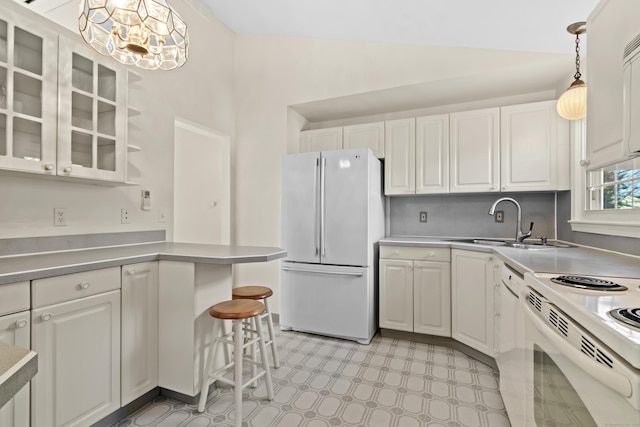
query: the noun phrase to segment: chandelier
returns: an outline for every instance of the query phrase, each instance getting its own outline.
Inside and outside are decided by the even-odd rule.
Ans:
[[[164,0],[82,0],[80,7],[80,15],[78,20],[80,32],[86,42],[101,54],[112,57],[121,63],[149,70],[170,70],[181,66],[187,61],[188,39],[187,26],[175,10]]]
[[[580,79],[581,75],[580,70],[580,58],[579,35],[586,32],[586,22],[577,22],[567,27],[567,31],[572,34],[576,35],[576,46],[575,50],[576,54],[576,72],[574,76],[574,81],[560,98],[557,104],[557,110],[560,116],[568,120],[577,120],[585,117],[587,108],[586,101],[586,93],[587,89],[584,81]]]

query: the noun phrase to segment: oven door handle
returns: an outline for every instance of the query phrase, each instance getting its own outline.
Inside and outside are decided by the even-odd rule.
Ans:
[[[632,386],[630,380],[622,374],[618,373],[587,356],[569,344],[534,314],[525,300],[521,300],[524,307],[524,311],[528,318],[545,337],[550,340],[561,353],[586,373],[625,397],[631,397],[632,393]]]

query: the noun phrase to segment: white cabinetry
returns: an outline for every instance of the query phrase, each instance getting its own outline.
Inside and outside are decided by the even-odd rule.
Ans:
[[[6,96],[0,98],[0,169],[22,172],[78,178],[98,182],[124,183],[126,179],[126,138],[127,108],[126,71],[123,66],[99,54],[84,44],[66,38],[49,29],[53,25],[40,16],[12,2],[4,2],[0,10],[0,93],[6,92]]]
[[[121,376],[122,396],[122,406],[126,405],[140,396],[158,386],[158,262],[145,263],[122,266],[122,372]]]
[[[380,327],[384,328],[442,336],[451,336],[450,261],[450,250],[441,248],[426,248],[384,246],[380,247],[380,258],[379,262],[380,274],[379,286],[380,290]]]
[[[127,108],[126,71],[111,59],[97,53],[85,45],[60,37],[59,56],[58,64],[59,72],[58,175],[122,182],[126,181],[126,165],[127,153],[126,138]]]
[[[415,119],[411,118],[409,119],[403,119],[387,121],[385,125],[385,130],[386,136],[385,140],[384,185],[384,195],[411,194],[415,194],[416,174],[415,150],[416,144],[416,130]]]
[[[7,170],[56,175],[56,154],[57,69],[57,35],[43,28],[20,14],[8,9],[0,8],[0,168]],[[21,7],[17,5],[10,5],[11,8]]]
[[[21,347],[26,349],[30,349],[30,315],[29,311],[30,305],[29,282],[18,283],[0,286],[0,342]],[[0,410],[0,426],[7,427],[23,427],[29,425],[30,387],[28,383],[8,402]]]
[[[106,269],[36,280],[32,281],[31,288],[33,308],[32,313],[32,349],[38,353],[38,374],[32,379],[31,402],[31,417],[32,427],[67,426],[87,426],[96,422],[120,407],[120,267]]]
[[[626,44],[640,33],[637,17],[640,13],[640,3],[635,0],[605,0],[600,2],[587,20],[588,36],[587,66],[586,81],[588,89],[587,94],[587,110],[586,155],[591,167],[606,164],[622,158],[624,154],[622,143],[623,133],[623,72],[622,67],[623,55]]]
[[[556,100],[502,107],[500,122],[501,127],[500,140],[500,173],[501,191],[545,191],[564,190],[569,188],[569,167],[568,122],[564,120],[559,120],[556,110]]]
[[[494,338],[494,319],[497,314],[494,302],[494,288],[497,282],[496,273],[498,264],[490,254],[485,253],[452,249],[451,256],[452,324],[452,337],[457,340],[491,357],[495,357]]]
[[[445,193],[449,192],[449,114],[420,117],[416,118],[416,149],[415,153],[416,183],[416,194],[428,194]]]
[[[311,130],[301,132],[300,147],[300,152],[313,152],[333,150],[339,150],[343,148],[343,127],[333,127],[335,128],[330,128]]]
[[[500,141],[499,124],[500,116],[498,107],[485,109],[453,113],[450,116],[450,192],[454,193],[469,192],[495,192],[500,191]]]
[[[370,123],[346,126],[343,127],[343,149],[358,148],[370,148],[375,156],[378,158],[385,158],[385,122],[376,122],[374,123]]]

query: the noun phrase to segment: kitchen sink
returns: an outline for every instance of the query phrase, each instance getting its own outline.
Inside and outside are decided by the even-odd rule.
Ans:
[[[496,239],[449,239],[448,241],[459,243],[465,243],[482,245],[506,247],[534,250],[540,250],[558,248],[568,248],[572,246],[567,244],[555,242],[546,242],[546,244],[542,244],[541,242],[517,242],[512,240]]]

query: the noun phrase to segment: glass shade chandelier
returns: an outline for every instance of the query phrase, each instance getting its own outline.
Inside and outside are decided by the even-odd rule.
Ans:
[[[149,70],[170,70],[181,66],[187,61],[188,41],[187,26],[175,10],[164,0],[82,0],[80,7],[79,30],[85,41],[101,54],[112,57],[123,64],[132,65]]]
[[[579,35],[586,32],[586,22],[577,22],[566,28],[568,32],[576,35],[576,46],[575,50],[576,54],[576,72],[574,76],[574,80],[565,92],[559,99],[557,105],[558,114],[562,117],[568,120],[576,120],[584,118],[586,114],[587,89],[584,81],[580,79],[581,75],[580,70],[580,57],[579,53],[580,49],[579,44],[580,40]]]

